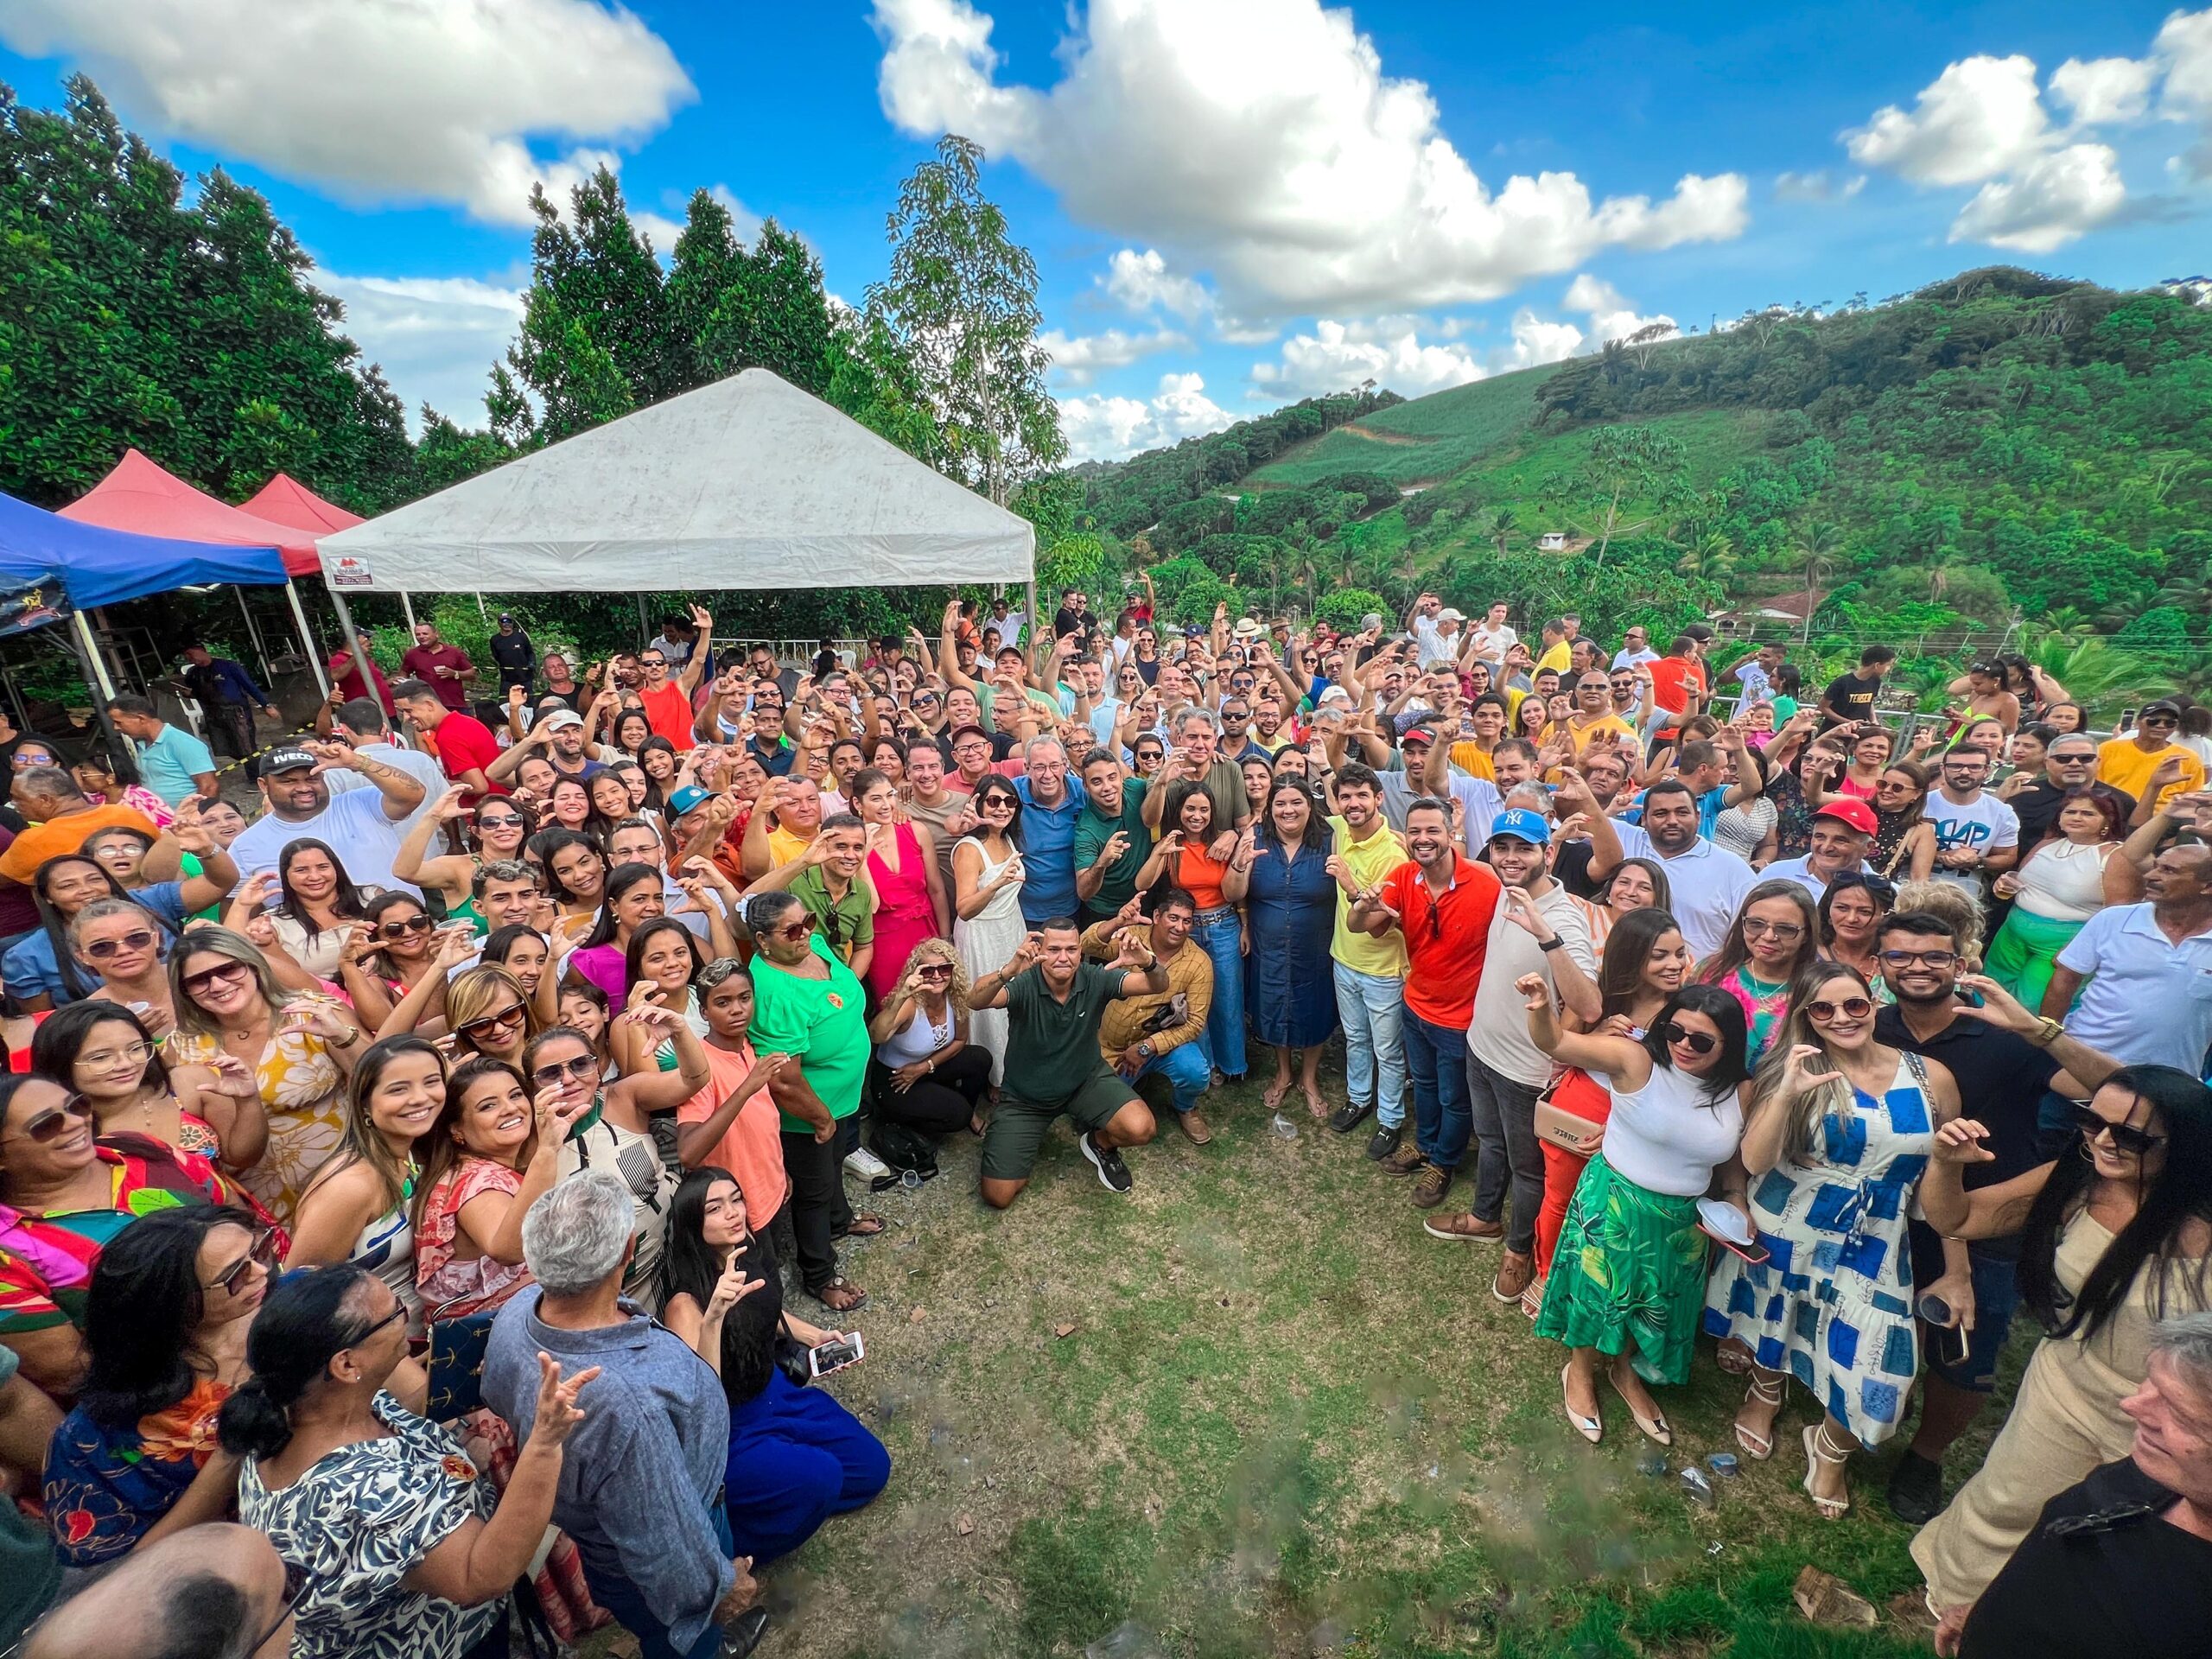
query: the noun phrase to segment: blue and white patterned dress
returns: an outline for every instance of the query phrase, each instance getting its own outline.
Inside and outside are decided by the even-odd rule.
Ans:
[[[1831,1114],[1820,1125],[1821,1162],[1809,1165],[1789,1156],[1751,1184],[1751,1220],[1771,1260],[1756,1268],[1724,1251],[1709,1282],[1703,1325],[1709,1334],[1745,1343],[1761,1368],[1789,1373],[1866,1446],[1878,1446],[1893,1435],[1919,1363],[1913,1316],[1915,1289],[1906,1235],[1908,1207],[1932,1152],[1934,1127],[1919,1057],[1903,1053],[1894,1080],[1879,1101],[1854,1088],[1852,1121]]]

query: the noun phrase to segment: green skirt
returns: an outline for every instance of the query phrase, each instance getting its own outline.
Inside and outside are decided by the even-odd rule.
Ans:
[[[1987,949],[1986,971],[2008,993],[2031,1010],[2038,1010],[2051,978],[2056,957],[2086,924],[2033,915],[2015,906],[2009,912]]]
[[[1590,1160],[1575,1189],[1545,1286],[1535,1334],[1611,1355],[1627,1354],[1637,1374],[1649,1383],[1677,1384],[1686,1382],[1705,1296],[1709,1240],[1698,1227],[1697,1199],[1651,1193],[1617,1174],[1600,1154]]]

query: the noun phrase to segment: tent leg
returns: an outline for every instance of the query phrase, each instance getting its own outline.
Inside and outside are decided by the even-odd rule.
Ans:
[[[376,683],[365,647],[343,595],[327,582],[327,588],[333,601],[343,635],[353,656],[365,695],[374,697]]]
[[[1039,643],[1043,635],[1043,629],[1038,612],[1038,592],[1033,573],[1027,582],[1027,613],[1026,626],[1032,641],[1030,651],[1033,661]]]
[[[401,599],[408,628],[410,633],[417,625],[410,596],[404,590],[398,594]]]
[[[289,601],[311,671],[326,701],[332,689],[320,650],[315,640],[295,582],[288,577],[285,586]]]
[[[275,677],[267,654],[267,649],[246,599],[243,585],[234,588],[249,633],[249,638],[262,671],[264,685],[272,684]]]
[[[481,591],[474,593],[474,596],[479,607],[480,620],[488,621],[490,616]]]
[[[125,744],[113,725],[107,704],[116,695],[115,688],[86,617],[82,612],[73,612],[73,639],[89,688],[96,687],[99,694],[94,700],[94,715],[110,748],[117,754],[135,754],[135,747]]]

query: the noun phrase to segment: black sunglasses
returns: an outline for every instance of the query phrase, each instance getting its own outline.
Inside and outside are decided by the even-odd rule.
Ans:
[[[2167,1137],[2127,1125],[2110,1122],[2086,1104],[2077,1103],[2071,1106],[2075,1122],[2087,1142],[2107,1135],[2114,1149],[2120,1154],[2139,1157],[2166,1141]]]
[[[531,1074],[532,1081],[541,1088],[552,1086],[571,1077],[580,1079],[591,1079],[599,1077],[601,1063],[595,1055],[585,1053],[565,1063],[556,1063],[535,1068]]]
[[[428,934],[435,925],[428,915],[420,915],[416,918],[396,923],[384,923],[379,925],[377,931],[380,937],[395,940],[414,934]]]
[[[1678,1044],[1697,1055],[1703,1056],[1714,1051],[1718,1046],[1718,1039],[1708,1033],[1688,1030],[1678,1024],[1670,1021],[1656,1028],[1654,1034],[1662,1043],[1670,1046]]]
[[[246,1254],[218,1275],[209,1287],[222,1289],[226,1294],[236,1295],[253,1267],[257,1264],[272,1272],[277,1263],[275,1248],[276,1231],[274,1228],[265,1228],[256,1235]]]
[[[496,1027],[509,1027],[523,1024],[525,1015],[524,1006],[518,1002],[504,1009],[463,1022],[455,1027],[460,1034],[473,1038]]]

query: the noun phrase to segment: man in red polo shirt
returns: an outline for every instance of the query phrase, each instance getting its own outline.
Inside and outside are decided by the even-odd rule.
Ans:
[[[1399,1175],[1419,1172],[1413,1203],[1431,1209],[1444,1198],[1471,1139],[1471,1111],[1466,1035],[1503,885],[1491,869],[1462,855],[1448,804],[1424,796],[1407,807],[1403,837],[1411,857],[1353,902],[1348,925],[1380,938],[1395,927],[1403,934],[1408,962],[1404,984],[1403,1045],[1414,1091],[1416,1138],[1382,1161],[1382,1168]]]
[[[422,745],[435,756],[447,778],[464,788],[463,805],[473,807],[485,793],[506,794],[505,785],[487,780],[485,770],[499,752],[494,734],[480,720],[447,709],[435,689],[420,680],[402,680],[392,686],[392,697],[400,713],[410,722]]]
[[[418,622],[413,630],[416,645],[402,654],[401,667],[403,672],[429,685],[441,703],[448,709],[460,710],[466,706],[468,685],[475,680],[479,673],[465,652],[442,639],[435,627],[428,622]]]
[[[639,658],[643,677],[638,694],[654,734],[665,738],[681,753],[695,747],[693,695],[712,656],[711,642],[712,614],[696,604],[689,608],[699,641],[678,675],[673,677],[663,648],[649,645]]]

